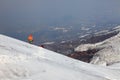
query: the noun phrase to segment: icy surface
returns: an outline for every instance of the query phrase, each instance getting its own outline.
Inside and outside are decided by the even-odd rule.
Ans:
[[[112,67],[104,67],[90,64],[86,63],[76,60],[70,58],[59,54],[45,49],[40,47],[35,46],[21,41],[9,37],[3,36],[5,35],[0,35],[0,80],[120,80],[120,64],[118,63],[115,65],[110,66]]]

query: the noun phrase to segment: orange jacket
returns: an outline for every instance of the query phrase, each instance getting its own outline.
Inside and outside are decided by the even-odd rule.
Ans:
[[[33,37],[31,33],[28,37],[28,40],[31,41],[33,40]]]

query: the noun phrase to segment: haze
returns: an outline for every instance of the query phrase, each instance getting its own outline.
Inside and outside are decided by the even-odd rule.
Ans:
[[[13,32],[18,30],[25,31],[29,31],[32,29],[38,29],[42,27],[40,26],[47,25],[60,24],[64,23],[68,24],[72,22],[73,23],[78,23],[84,21],[84,22],[99,23],[107,23],[111,22],[118,23],[120,22],[120,0],[0,0],[0,32],[2,33]]]

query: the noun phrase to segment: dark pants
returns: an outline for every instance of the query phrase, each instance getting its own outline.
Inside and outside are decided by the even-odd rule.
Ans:
[[[33,40],[31,40],[27,41],[31,44],[33,43]]]

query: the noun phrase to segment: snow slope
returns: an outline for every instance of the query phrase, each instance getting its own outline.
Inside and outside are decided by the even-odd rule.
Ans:
[[[100,50],[96,53],[95,54],[95,55],[91,61],[92,64],[96,64],[103,65],[104,64],[105,65],[109,65],[120,62],[120,33],[118,34],[117,35],[106,40],[95,44],[85,44],[81,45],[74,49],[77,51],[85,51],[89,49],[98,49]]]
[[[0,80],[120,80],[120,70],[119,66],[120,64],[117,64],[112,67],[104,67],[90,64],[86,63],[76,60],[73,59],[45,49],[40,47],[35,46],[21,41],[15,39],[2,35],[0,35]]]

